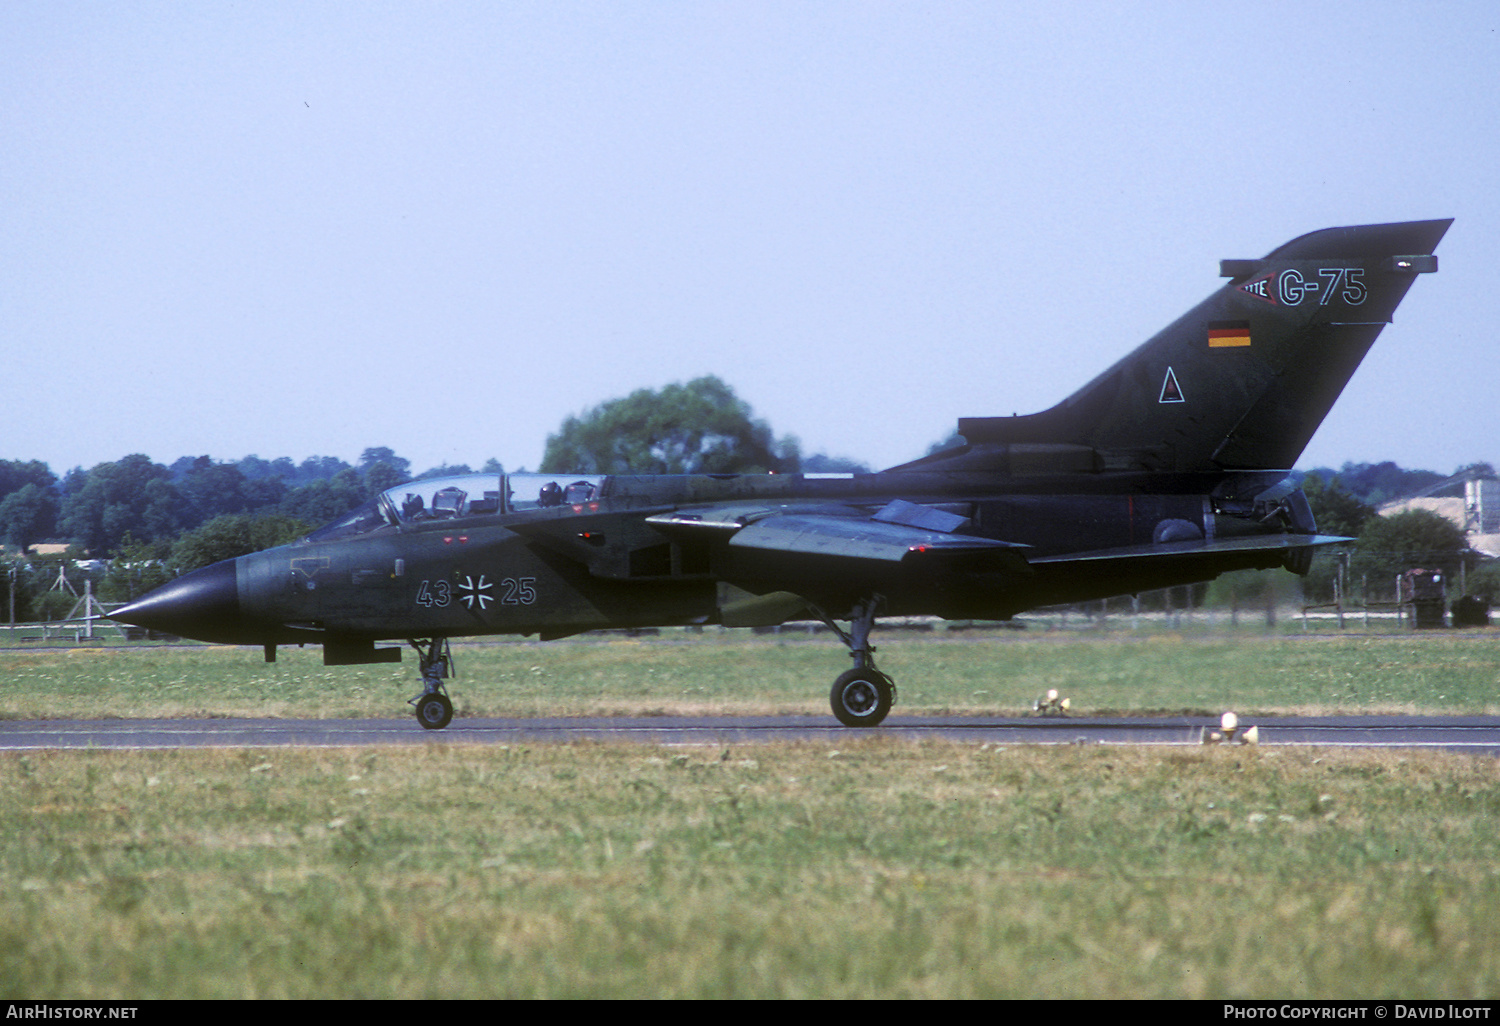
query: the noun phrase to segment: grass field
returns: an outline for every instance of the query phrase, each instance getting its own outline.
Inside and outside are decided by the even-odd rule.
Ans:
[[[0,753],[0,994],[11,998],[366,997],[1318,997],[1494,998],[1500,978],[1500,765],[1487,757],[1343,750],[990,746],[900,741],[850,731],[830,743],[684,748],[599,744],[290,750]],[[1058,686],[1084,710],[1494,712],[1500,690],[1500,636],[1493,632],[1293,639],[1202,635],[1005,635],[878,636],[881,661],[902,685],[899,712],[1022,712],[1045,687]],[[830,639],[711,636],[459,647],[459,714],[825,710],[826,683],[845,661]],[[323,668],[309,652],[267,666],[249,649],[160,649],[0,651],[0,716],[405,715],[414,667]]]

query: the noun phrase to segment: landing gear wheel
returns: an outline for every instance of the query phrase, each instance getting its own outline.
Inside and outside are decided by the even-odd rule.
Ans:
[[[843,725],[851,727],[872,727],[881,723],[890,711],[894,700],[894,689],[888,677],[872,668],[857,668],[845,672],[836,679],[831,690],[830,699],[833,713]]]
[[[414,707],[416,720],[424,729],[437,730],[445,728],[451,720],[453,713],[452,704],[446,693],[443,681],[452,674],[453,663],[447,640],[443,638],[425,639],[410,639],[409,644],[418,652],[423,691],[407,703]]]
[[[440,692],[430,692],[421,696],[415,703],[415,713],[417,721],[424,729],[435,730],[446,728],[452,718],[453,712],[451,703],[447,696]]]

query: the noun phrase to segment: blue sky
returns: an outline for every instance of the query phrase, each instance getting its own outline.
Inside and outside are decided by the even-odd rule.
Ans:
[[[562,418],[631,391],[714,373],[801,447],[886,466],[919,456],[961,417],[1033,412],[1056,402],[1216,288],[1219,258],[1257,256],[1306,231],[1343,224],[1453,217],[1437,275],[1420,278],[1299,465],[1385,460],[1443,471],[1480,459],[1500,463],[1500,368],[1494,334],[1500,233],[1500,4],[1476,3],[817,3],[79,3],[9,0],[0,10],[0,458],[46,460],[57,473],[141,451],[164,463],[183,455],[356,458],[365,446],[388,445],[420,469],[443,462],[535,467]]]

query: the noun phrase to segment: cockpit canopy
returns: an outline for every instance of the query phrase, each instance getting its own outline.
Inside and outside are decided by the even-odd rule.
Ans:
[[[593,502],[599,495],[606,478],[598,475],[551,475],[535,473],[521,473],[505,475],[479,474],[412,480],[384,491],[372,501],[307,536],[311,542],[414,527],[431,522],[460,521],[485,516],[566,505],[577,506]]]

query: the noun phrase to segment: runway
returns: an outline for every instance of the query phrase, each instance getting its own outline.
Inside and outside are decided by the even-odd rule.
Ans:
[[[842,727],[830,716],[726,717],[553,718],[543,719],[458,718],[444,731],[424,731],[411,719],[196,719],[0,720],[0,751],[55,749],[133,750],[194,748],[365,747],[393,745],[502,744],[592,741],[675,746],[791,742],[849,743],[868,738],[941,739],[990,744],[1200,745],[1205,731],[1218,729],[1215,717],[1040,718],[934,717],[891,717],[881,727],[861,731]],[[1261,746],[1437,748],[1500,756],[1500,717],[1339,716],[1243,718],[1241,727],[1258,726]]]

